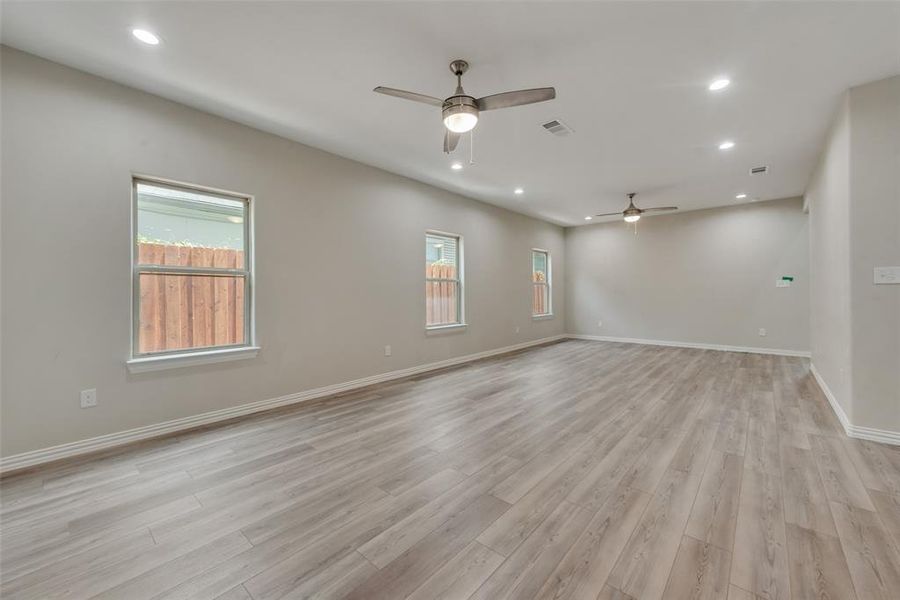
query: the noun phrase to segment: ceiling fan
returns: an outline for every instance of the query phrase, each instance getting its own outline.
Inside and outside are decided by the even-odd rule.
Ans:
[[[597,217],[602,217],[618,215],[622,215],[627,223],[634,223],[638,221],[643,213],[648,212],[669,211],[676,210],[679,208],[674,206],[662,207],[655,207],[643,209],[638,208],[633,204],[633,199],[636,195],[636,193],[628,193],[629,205],[624,211],[620,212],[609,213],[594,215]]]
[[[456,148],[461,134],[471,131],[477,124],[480,112],[541,102],[554,99],[556,95],[555,89],[550,87],[511,91],[478,98],[466,94],[461,84],[461,78],[470,66],[465,60],[457,59],[450,63],[450,70],[457,78],[457,86],[454,94],[443,100],[439,98],[413,92],[380,86],[376,87],[373,91],[384,94],[431,105],[441,107],[443,122],[446,128],[444,139],[444,153],[450,153]]]

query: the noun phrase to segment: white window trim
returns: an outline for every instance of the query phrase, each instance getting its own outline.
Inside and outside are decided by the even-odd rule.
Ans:
[[[464,240],[462,235],[438,230],[429,229],[425,231],[425,236],[433,235],[457,239],[457,279],[445,281],[453,281],[457,282],[458,322],[448,324],[428,325],[426,320],[425,326],[426,332],[432,332],[437,333],[443,331],[464,330],[467,326],[465,308],[466,308],[465,293]],[[425,278],[425,282],[432,281],[442,281],[442,279],[429,278]]]
[[[260,349],[256,342],[255,311],[255,247],[253,234],[255,199],[253,195],[132,172],[131,197],[131,322],[128,358],[125,363],[130,373],[137,373],[254,358]],[[189,273],[208,272],[202,268],[143,265],[138,269],[137,260],[137,183],[153,184],[228,197],[247,203],[247,217],[244,222],[245,256],[246,269],[216,269],[217,274],[227,274],[231,272],[245,276],[245,295],[244,344],[168,351],[142,354],[137,353],[139,330],[139,276],[140,272]]]
[[[457,323],[455,324],[429,326],[426,327],[426,334],[430,335],[432,334],[449,333],[454,331],[458,331],[465,330],[469,326],[465,323]]]
[[[218,363],[238,360],[255,358],[260,350],[259,346],[235,346],[237,347],[218,348],[207,350],[195,351],[187,353],[150,355],[129,359],[126,363],[130,373],[139,373]]]
[[[532,311],[532,320],[545,320],[554,318],[552,292],[553,288],[552,281],[552,266],[551,251],[540,248],[532,248],[531,265],[531,291],[533,299],[534,285],[545,285],[547,289],[548,312],[537,314]],[[544,253],[547,259],[546,266],[547,282],[542,284],[534,282],[534,252]]]

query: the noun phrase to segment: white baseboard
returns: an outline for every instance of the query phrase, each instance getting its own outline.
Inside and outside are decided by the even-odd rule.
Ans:
[[[852,425],[844,409],[839,403],[827,384],[815,366],[812,362],[809,369],[829,403],[848,436],[850,436],[850,430]]]
[[[568,334],[554,336],[376,375],[287,395],[138,428],[6,457],[0,459],[0,473],[4,474],[22,469],[166,435],[288,405],[309,401],[385,382],[454,366],[568,338],[573,339],[645,344],[729,351],[808,357],[808,352],[653,340]],[[900,445],[900,433],[852,425],[813,364],[810,369],[849,437]]]
[[[848,435],[850,437],[893,445],[900,445],[900,432],[863,427],[851,425]]]
[[[846,434],[850,437],[894,445],[900,445],[900,432],[865,427],[853,425],[842,407],[815,366],[811,364],[810,369],[817,383],[834,411]]]
[[[124,445],[276,408],[313,400],[385,382],[441,369],[565,339],[566,335],[558,335],[527,342],[384,373],[287,395],[146,426],[10,456],[0,459],[0,473],[6,473],[38,465]]]
[[[803,357],[811,357],[810,351],[804,351],[781,349],[748,347],[699,343],[632,338],[572,334],[567,335],[571,339],[615,342],[652,345],[660,346],[689,348],[724,351]]]

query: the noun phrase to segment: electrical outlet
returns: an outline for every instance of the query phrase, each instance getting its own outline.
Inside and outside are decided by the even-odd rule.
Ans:
[[[96,389],[88,389],[86,390],[82,390],[80,394],[80,404],[81,408],[88,408],[97,406],[97,393]]]
[[[515,332],[516,334],[520,333],[520,327],[518,326],[515,327]]]
[[[760,328],[758,331],[758,335],[762,337],[768,336],[767,335],[767,330],[764,328]]]
[[[603,322],[602,324],[602,320],[598,320],[597,324],[598,328],[602,328]]]
[[[392,356],[392,349],[390,345],[386,345],[384,348],[384,356],[388,357]]]

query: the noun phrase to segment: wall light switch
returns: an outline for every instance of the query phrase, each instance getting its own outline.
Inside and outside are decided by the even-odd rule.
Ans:
[[[900,284],[900,266],[896,266],[892,267],[874,267],[874,283],[879,285],[884,284]]]

